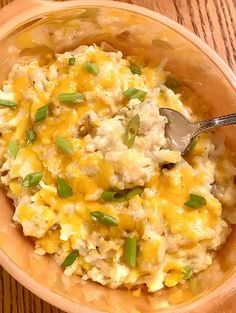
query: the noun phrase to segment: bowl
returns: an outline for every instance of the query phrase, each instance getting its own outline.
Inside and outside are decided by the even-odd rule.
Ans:
[[[133,54],[142,55],[145,59],[162,61],[164,58],[168,58],[167,69],[179,76],[186,85],[197,93],[207,105],[212,116],[231,113],[236,111],[236,78],[228,66],[205,44],[197,37],[178,24],[159,14],[137,6],[117,2],[93,0],[89,1],[82,0],[78,1],[54,2],[39,0],[17,0],[0,11],[0,84],[7,76],[10,69],[22,56],[27,57],[37,56],[43,64],[51,59],[55,52],[61,52],[75,48],[79,45],[95,43],[99,45],[102,41],[106,41],[125,54]],[[80,281],[78,277],[66,277],[56,263],[49,257],[41,257],[33,253],[33,244],[22,235],[21,229],[12,223],[13,207],[2,189],[0,196],[0,264],[15,278],[23,285],[42,299],[63,310],[72,313],[112,312],[121,313],[172,312],[176,313],[211,312],[235,312],[234,305],[236,297],[236,274],[235,270],[236,258],[236,232],[234,228],[227,243],[221,250],[210,267],[197,276],[199,288],[193,288],[192,281],[183,286],[162,290],[152,294],[144,293],[140,297],[136,297],[126,290],[113,290],[89,281]],[[236,127],[223,128],[230,149],[236,151]]]

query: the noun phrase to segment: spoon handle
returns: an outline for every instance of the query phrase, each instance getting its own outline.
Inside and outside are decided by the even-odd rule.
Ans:
[[[198,123],[199,127],[199,128],[197,132],[199,133],[215,128],[229,125],[236,124],[236,113],[218,117],[214,119],[209,120],[200,122]]]

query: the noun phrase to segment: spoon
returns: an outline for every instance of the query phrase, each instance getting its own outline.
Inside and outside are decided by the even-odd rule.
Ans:
[[[170,150],[177,150],[181,152],[181,155],[185,155],[188,152],[193,139],[201,133],[215,128],[229,125],[236,124],[236,113],[218,117],[213,119],[194,123],[192,123],[184,116],[180,113],[174,110],[166,108],[160,108],[159,111],[161,115],[166,117],[168,121],[165,128],[165,133]]]

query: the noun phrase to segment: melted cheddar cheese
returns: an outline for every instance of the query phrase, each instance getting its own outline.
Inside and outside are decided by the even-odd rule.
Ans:
[[[190,272],[195,274],[210,265],[214,255],[210,252],[224,243],[231,229],[221,216],[235,205],[232,197],[235,187],[231,170],[233,166],[227,154],[218,156],[214,154],[215,149],[213,135],[202,135],[193,149],[184,159],[178,151],[170,151],[165,136],[166,118],[159,114],[159,107],[163,106],[177,110],[193,121],[198,117],[181,101],[181,97],[165,86],[167,74],[160,66],[143,64],[142,59],[132,56],[124,59],[121,52],[106,52],[95,46],[82,46],[75,50],[54,56],[49,50],[49,63],[38,60],[15,66],[0,92],[0,100],[15,101],[16,108],[0,106],[0,173],[2,183],[7,187],[16,207],[13,219],[22,226],[24,235],[35,237],[35,253],[52,255],[63,268],[66,275],[76,274],[114,288],[124,285],[130,288],[144,283],[151,293],[165,287],[173,287],[187,279]],[[138,114],[139,118],[138,130],[131,147],[125,143],[129,122]],[[126,244],[129,238],[135,238],[135,264],[130,263]],[[205,201],[197,208],[187,204],[191,193]],[[62,101],[63,95],[81,96],[80,101]],[[126,95],[128,88],[136,88],[143,97]],[[38,122],[35,117],[46,104],[48,110]],[[33,131],[35,137],[31,140],[27,136],[29,130]],[[28,54],[40,55],[40,51],[28,50]],[[72,263],[67,260],[71,253],[76,255]],[[94,214],[105,216],[105,220],[97,220]],[[64,181],[62,191],[59,185],[59,178]],[[138,74],[132,71],[134,65],[138,67]],[[172,168],[164,168],[166,163],[172,163]],[[35,173],[42,176],[35,183]],[[74,63],[70,65],[71,57]],[[223,197],[225,191],[227,199]],[[141,289],[137,289],[137,296]]]

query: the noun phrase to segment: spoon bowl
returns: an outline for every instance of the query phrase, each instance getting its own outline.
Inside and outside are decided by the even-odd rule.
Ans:
[[[161,115],[166,117],[168,121],[166,125],[165,132],[167,139],[168,145],[171,150],[176,150],[180,151],[183,156],[190,150],[191,144],[195,137],[201,133],[220,127],[229,125],[236,124],[236,113],[231,114],[215,118],[210,120],[193,123],[190,122],[185,116],[178,112],[172,109],[166,108],[160,108],[159,111]]]

